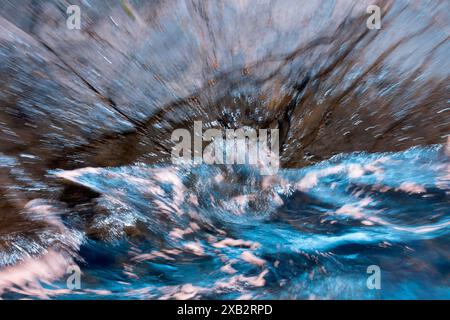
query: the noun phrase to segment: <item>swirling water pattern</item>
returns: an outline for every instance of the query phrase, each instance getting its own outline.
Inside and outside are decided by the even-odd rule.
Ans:
[[[261,176],[257,168],[246,166],[150,166],[141,164],[112,168],[87,168],[70,171],[55,171],[50,173],[84,186],[100,194],[96,203],[106,212],[93,223],[108,230],[107,242],[83,238],[76,260],[82,271],[82,289],[71,292],[64,290],[66,283],[61,280],[45,285],[36,292],[16,292],[7,295],[33,294],[63,298],[141,298],[184,299],[191,298],[246,299],[383,298],[449,298],[449,227],[450,165],[443,146],[435,145],[425,148],[415,147],[399,153],[356,153],[337,156],[313,166],[302,169],[283,169],[275,176]],[[381,290],[368,290],[366,283],[369,275],[366,271],[371,264],[381,268]],[[75,228],[76,219],[69,216],[63,221],[67,229]]]

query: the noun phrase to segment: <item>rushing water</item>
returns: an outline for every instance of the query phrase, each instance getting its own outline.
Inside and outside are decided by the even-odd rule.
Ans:
[[[450,299],[450,113],[448,94],[450,80],[448,0],[419,1],[259,0],[188,1],[96,0],[76,1],[82,13],[81,31],[67,29],[66,0],[20,2],[0,0],[0,298],[111,299]],[[245,165],[177,165],[170,161],[172,134],[177,129],[191,129],[196,120],[203,123],[202,129],[279,129],[280,168],[276,175],[262,175],[261,167]],[[368,8],[374,2],[381,7],[381,29],[368,29]],[[381,289],[371,289],[373,268],[379,268]],[[79,267],[81,288],[70,288],[71,278]]]
[[[187,167],[135,165],[115,168],[85,168],[72,171],[57,171],[51,173],[91,189],[100,194],[96,201],[105,214],[97,216],[93,227],[106,228],[108,241],[96,241],[83,237],[78,254],[78,263],[83,273],[80,290],[67,292],[65,281],[6,295],[19,298],[22,294],[60,298],[218,298],[222,299],[251,298],[261,299],[348,298],[450,298],[448,271],[450,267],[449,253],[450,227],[450,163],[441,145],[423,148],[416,147],[403,152],[374,154],[358,153],[336,156],[329,160],[304,169],[283,169],[275,176],[260,176],[259,169],[247,166],[219,166],[205,165]],[[366,284],[370,264],[381,268],[381,290],[369,290]],[[68,234],[79,223],[78,218],[68,216],[64,222]],[[134,229],[127,241],[122,235],[128,227]]]

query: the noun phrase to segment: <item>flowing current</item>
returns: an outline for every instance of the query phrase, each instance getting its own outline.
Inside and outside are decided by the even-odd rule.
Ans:
[[[450,3],[446,0],[166,0],[74,0],[70,10],[67,0],[1,1],[0,9],[0,299],[444,299],[450,299],[450,110],[449,105],[450,61]],[[182,165],[170,161],[175,130],[195,131],[197,122],[205,130],[279,130],[279,169],[275,175],[262,175],[262,165]],[[79,8],[79,28],[75,28]]]
[[[103,213],[94,217],[93,228],[104,229],[106,241],[87,240],[82,233],[65,236],[80,238],[79,259],[83,272],[81,289],[71,293],[66,288],[66,283],[57,281],[47,285],[27,287],[8,293],[6,297],[17,297],[23,294],[57,298],[98,298],[181,299],[196,298],[223,299],[250,298],[254,299],[373,298],[450,298],[448,284],[450,221],[449,209],[450,185],[450,165],[443,146],[436,145],[424,148],[415,147],[399,153],[356,153],[336,156],[331,159],[303,169],[283,169],[275,176],[261,176],[257,167],[236,165],[219,167],[210,165],[190,167],[135,165],[111,168],[86,168],[70,171],[57,171],[52,174],[90,189],[99,194],[95,201]],[[367,286],[367,268],[372,265],[381,266],[382,290],[369,290]],[[63,222],[66,233],[73,233],[80,217],[67,216]],[[0,283],[8,282],[6,275],[0,273]],[[127,241],[121,236],[128,233]]]

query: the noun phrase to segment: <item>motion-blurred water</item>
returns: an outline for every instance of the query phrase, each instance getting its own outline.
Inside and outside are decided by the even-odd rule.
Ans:
[[[208,165],[189,167],[135,165],[115,168],[85,168],[72,171],[58,171],[52,173],[101,193],[97,201],[106,213],[95,218],[99,228],[107,227],[109,242],[84,240],[79,252],[82,274],[82,289],[69,293],[63,290],[65,282],[45,287],[37,292],[56,298],[198,298],[222,299],[253,298],[259,299],[352,298],[450,298],[448,271],[450,267],[448,252],[450,232],[450,165],[441,145],[423,148],[416,147],[403,152],[374,154],[358,153],[336,156],[329,160],[304,169],[284,169],[276,176],[261,176],[257,168],[236,165],[219,167]],[[365,282],[370,275],[366,271],[371,264],[381,268],[381,290],[369,290]],[[120,236],[127,227],[136,228],[129,241]],[[70,217],[64,222],[69,229],[77,225],[77,217]]]
[[[381,30],[367,29],[367,6],[375,1],[226,0],[222,1],[72,0],[81,9],[81,30],[67,30],[67,0],[21,2],[0,0],[0,237],[0,298],[112,299],[389,299],[450,299],[450,112],[448,96],[449,80],[449,2],[443,1],[376,0],[382,11]],[[178,128],[192,129],[193,121],[202,121],[205,129],[280,129],[280,169],[275,176],[261,175],[258,167],[217,165],[177,166],[170,161],[171,133]],[[378,266],[381,271],[381,289],[368,288],[368,266]],[[72,290],[66,284],[74,265],[81,269],[81,288]]]

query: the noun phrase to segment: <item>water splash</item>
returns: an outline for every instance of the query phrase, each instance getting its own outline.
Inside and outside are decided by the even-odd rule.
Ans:
[[[247,1],[173,1],[165,2],[96,0],[83,5],[83,31],[71,33],[65,26],[66,1],[21,3],[6,1],[0,2],[0,68],[3,75],[0,86],[0,174],[0,296],[7,298],[256,298],[449,298],[449,239],[449,153],[438,146],[415,148],[400,152],[412,146],[443,143],[449,134],[448,109],[448,1],[376,1],[383,13],[381,30],[368,30],[366,8],[374,1],[259,1],[257,6]],[[280,166],[284,168],[275,176],[263,178],[255,167],[211,166],[186,167],[169,165],[172,131],[178,128],[191,129],[193,121],[201,121],[209,128],[280,128]],[[83,270],[81,291],[67,291],[64,270],[74,262]],[[382,268],[382,291],[367,289],[367,266],[375,264]],[[349,153],[361,149],[370,153]]]
[[[441,145],[424,148],[414,148],[398,153],[356,153],[336,156],[329,160],[304,169],[283,169],[275,176],[261,176],[256,168],[245,166],[215,166],[205,165],[186,167],[137,165],[113,168],[90,168],[52,172],[58,176],[91,189],[101,195],[95,200],[103,215],[96,215],[89,227],[100,232],[107,241],[85,240],[80,249],[83,288],[75,293],[69,294],[57,286],[55,297],[66,298],[224,298],[392,298],[450,297],[448,274],[450,260],[447,251],[450,232],[449,198],[450,194],[449,179],[450,165]],[[379,265],[382,271],[382,290],[369,290],[366,286],[368,265]],[[71,222],[69,217],[65,222],[70,228]]]

